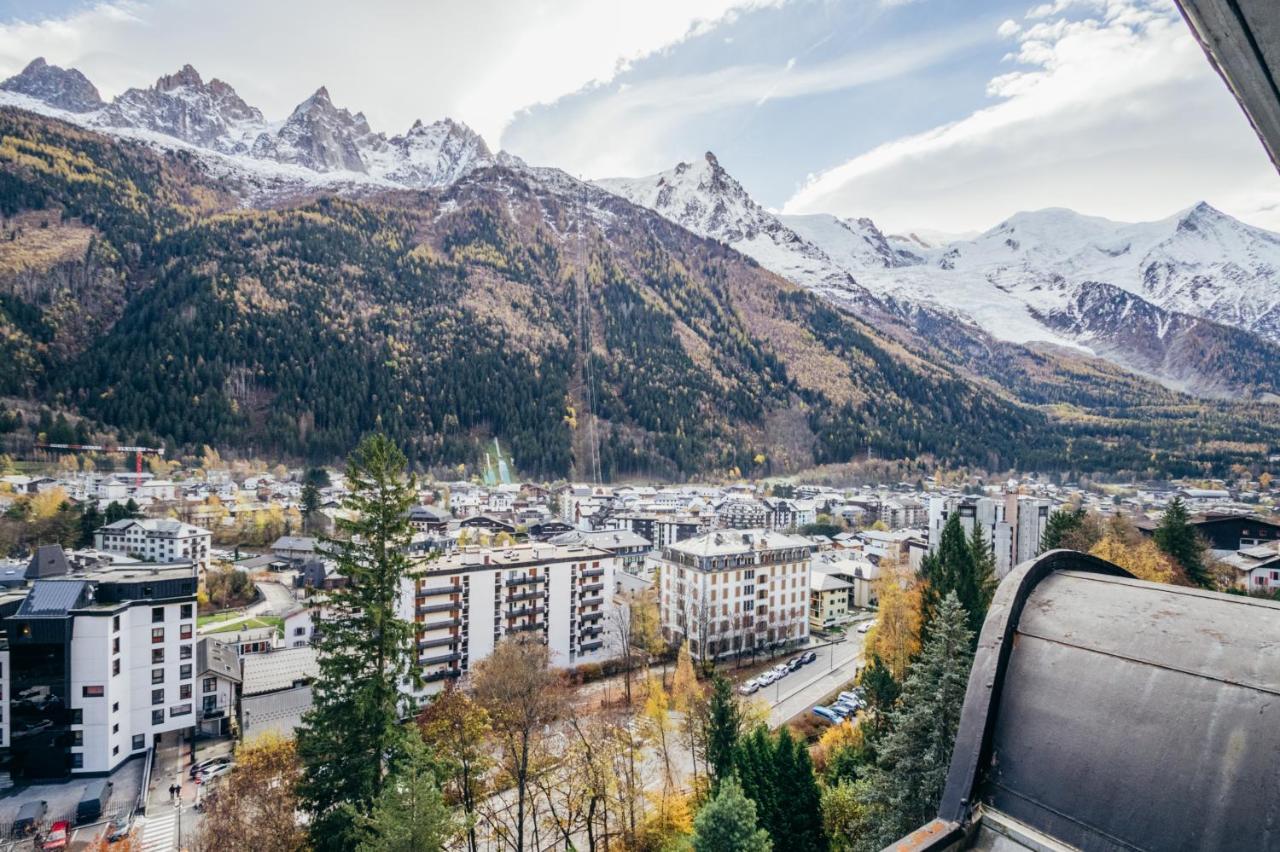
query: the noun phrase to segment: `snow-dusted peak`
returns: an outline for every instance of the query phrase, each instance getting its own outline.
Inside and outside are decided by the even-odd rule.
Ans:
[[[403,135],[392,137],[387,144],[387,156],[375,158],[370,171],[394,182],[417,188],[429,188],[451,184],[473,168],[493,161],[493,156],[481,136],[465,124],[447,118],[430,124],[424,124],[420,119]]]
[[[264,128],[264,120],[260,111],[246,103],[229,84],[217,79],[205,83],[196,69],[187,63],[177,73],[161,76],[151,88],[131,88],[120,95],[94,119],[97,124],[109,127],[137,128],[174,137],[190,144],[229,154],[246,153],[253,140]]]
[[[378,152],[386,148],[385,138],[373,133],[363,115],[334,106],[326,87],[322,86],[297,106],[276,135],[262,134],[254,143],[252,153],[256,156],[299,165],[321,172],[341,171],[368,172],[368,166],[361,151]]]
[[[47,63],[42,56],[33,60],[18,74],[0,83],[0,90],[8,91],[27,96],[59,109],[77,113],[91,112],[102,107],[103,103],[96,87],[77,69],[64,69]]]

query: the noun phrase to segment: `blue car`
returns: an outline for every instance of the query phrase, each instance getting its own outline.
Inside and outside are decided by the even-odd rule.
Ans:
[[[830,709],[822,705],[818,705],[813,708],[812,712],[816,715],[834,724],[838,724],[843,719]]]

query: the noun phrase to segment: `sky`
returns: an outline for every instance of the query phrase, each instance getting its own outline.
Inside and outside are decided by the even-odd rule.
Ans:
[[[322,84],[337,104],[365,112],[374,128],[392,134],[447,115],[475,127],[493,147],[588,178],[649,175],[711,151],[761,204],[782,212],[869,216],[887,231],[926,230],[956,233],[985,230],[1018,211],[1058,206],[1124,221],[1161,219],[1202,200],[1251,223],[1280,231],[1280,180],[1235,101],[1195,43],[1171,0],[512,0],[331,2],[327,0],[118,0],[111,2],[0,0],[0,76],[15,73],[35,56],[82,70],[108,98],[191,63],[206,77],[222,78],[269,117],[281,119]]]

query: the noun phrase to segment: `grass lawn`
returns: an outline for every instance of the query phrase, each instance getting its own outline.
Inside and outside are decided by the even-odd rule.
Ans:
[[[279,631],[283,630],[283,618],[276,616],[256,616],[245,620],[229,624],[224,627],[220,627],[204,632],[212,634],[227,632],[234,632],[265,627],[271,627]]]
[[[197,618],[197,627],[202,628],[208,624],[214,624],[223,621],[242,617],[242,613],[237,611],[224,611],[198,615]]]

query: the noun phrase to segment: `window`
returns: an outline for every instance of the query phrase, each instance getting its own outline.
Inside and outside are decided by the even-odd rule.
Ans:
[[[164,627],[152,628],[152,644],[164,642]]]
[[[118,676],[121,671],[121,662],[119,658],[115,658],[112,662],[112,676]]]
[[[193,633],[193,626],[190,624],[183,624],[180,628],[180,639],[185,640],[191,640]]]
[[[73,708],[71,711],[71,715],[70,724],[83,724],[83,710],[79,708]]]
[[[84,756],[83,753],[73,753],[71,756],[71,768],[83,768],[83,760]]]
[[[103,697],[105,694],[105,685],[86,685],[82,687],[82,697]]]
[[[112,628],[113,632],[118,632],[120,629],[120,616],[118,615],[113,616]]]
[[[180,680],[189,680],[192,676],[192,664],[185,664],[180,667]]]
[[[116,713],[119,712],[119,702],[114,702],[112,706],[112,713]]]
[[[214,677],[206,677],[203,681],[203,692],[208,693],[215,692],[217,688],[217,679]]]
[[[83,746],[83,730],[75,730],[71,732],[72,734],[72,746]]]
[[[164,689],[152,689],[152,705],[160,705],[164,703]]]
[[[165,719],[164,711],[162,708],[158,710],[153,710],[152,715],[152,724],[162,724]]]
[[[132,736],[132,750],[141,750],[145,748],[145,735],[142,734]]]
[[[164,683],[164,668],[159,668],[157,669],[153,669],[151,675],[151,682],[154,684]]]
[[[114,637],[112,641],[112,654],[118,654],[120,651],[120,637]]]
[[[193,646],[188,644],[180,646],[180,659],[191,659],[193,655]]]
[[[305,625],[301,627],[296,627],[294,630],[294,636],[304,636],[306,631]]]
[[[116,723],[112,725],[112,734],[118,734],[119,732],[119,725],[120,724]]]
[[[164,654],[164,647],[152,648],[151,660],[152,664],[160,664],[164,662],[165,655]]]
[[[164,607],[152,607],[152,623],[163,623],[165,620],[165,611]]]
[[[192,704],[187,703],[171,707],[169,713],[171,717],[187,715],[191,714],[192,710]]]
[[[192,684],[180,684],[180,699],[190,699],[192,696]]]
[[[115,756],[119,754],[119,746],[117,745],[113,747],[112,753],[114,757]]]
[[[180,618],[184,620],[191,619],[192,617],[192,604],[181,604],[180,613]]]

